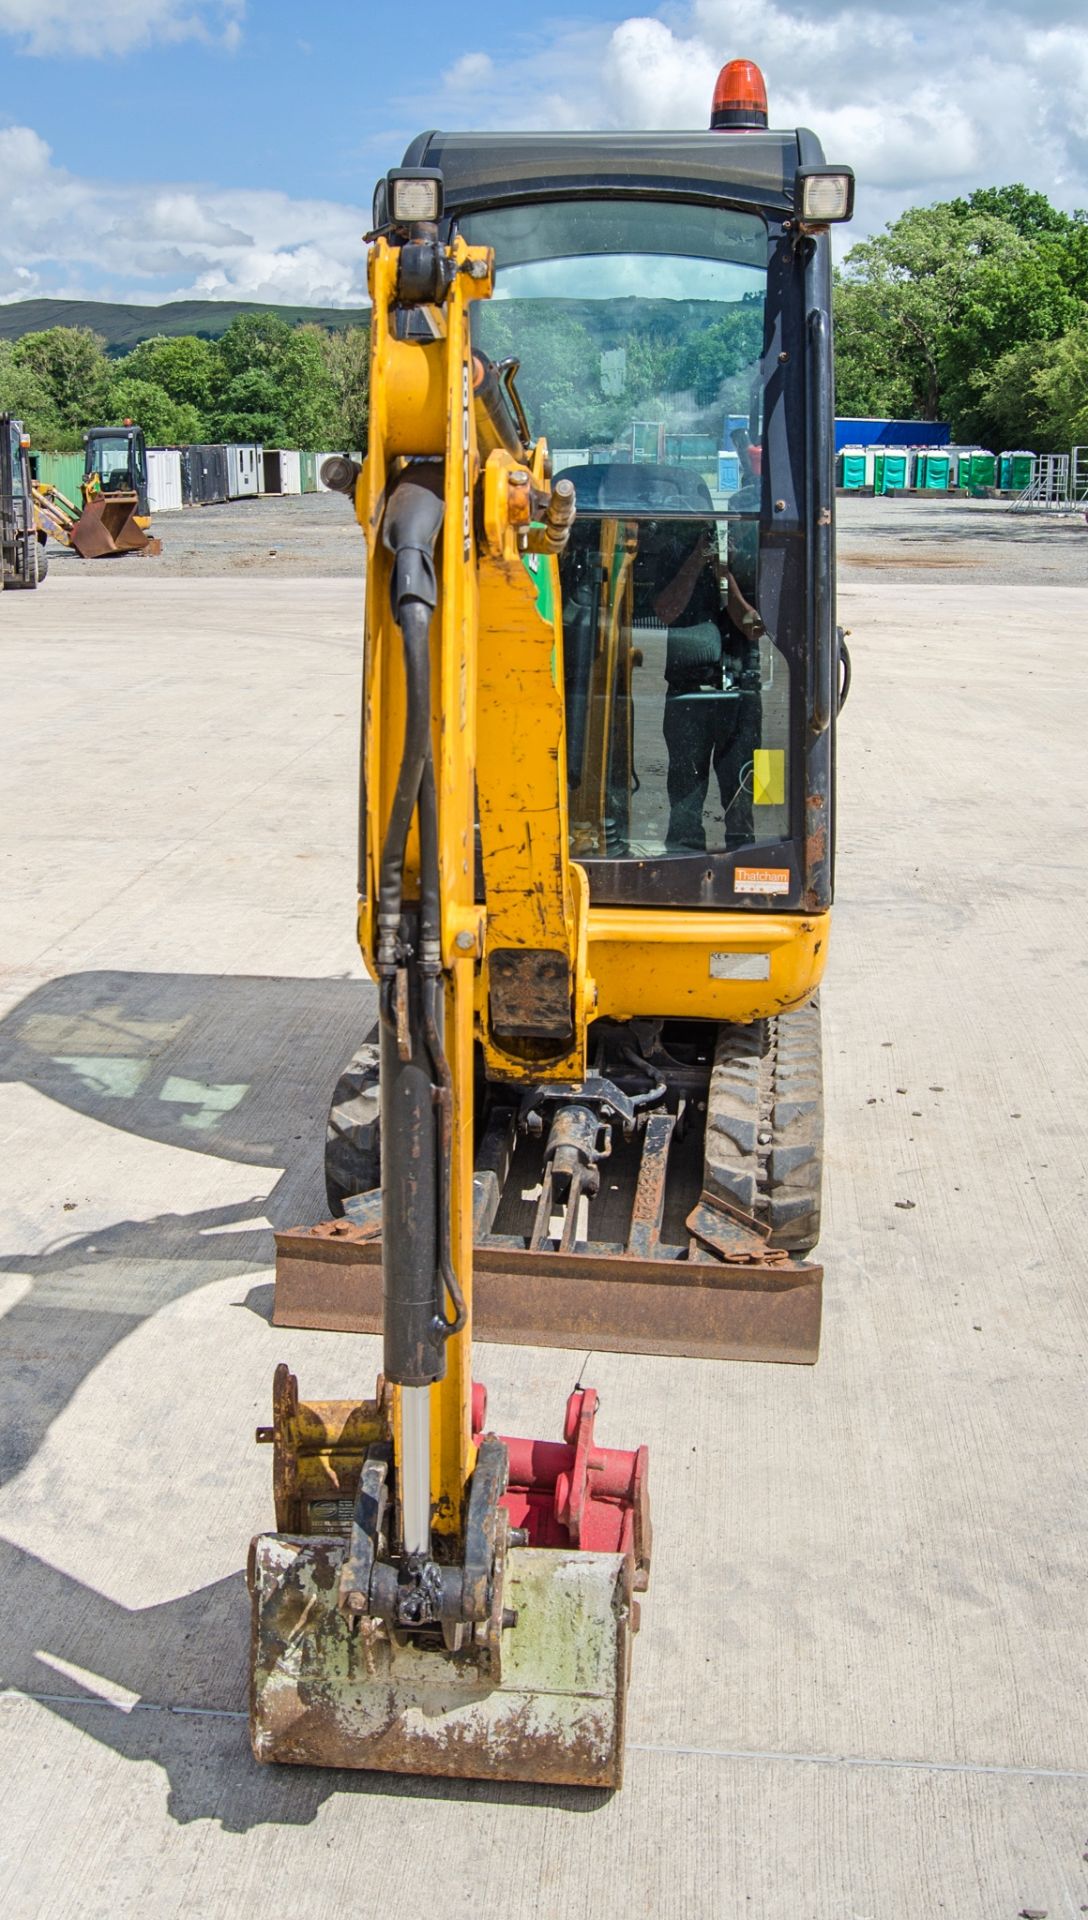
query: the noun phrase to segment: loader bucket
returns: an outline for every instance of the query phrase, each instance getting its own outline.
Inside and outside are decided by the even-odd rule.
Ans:
[[[97,494],[88,499],[70,534],[70,543],[83,558],[97,558],[123,553],[155,554],[161,552],[161,542],[149,535],[137,517],[137,497],[135,493]]]
[[[335,1604],[344,1540],[265,1534],[252,1543],[248,1578],[252,1597],[251,1734],[254,1756],[261,1761],[598,1788],[618,1788],[622,1783],[624,1727],[632,1614],[629,1559],[622,1554],[512,1547],[507,1556],[503,1601],[517,1612],[517,1623],[503,1632],[500,1676],[482,1677],[476,1655],[392,1641],[383,1631],[352,1630]]]

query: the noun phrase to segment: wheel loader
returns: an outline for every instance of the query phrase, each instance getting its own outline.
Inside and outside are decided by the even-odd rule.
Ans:
[[[43,545],[47,535],[72,548],[81,558],[92,559],[127,553],[156,555],[162,552],[162,541],[149,533],[147,453],[143,430],[128,421],[118,427],[93,427],[84,436],[84,473],[78,505],[53,484],[34,482],[33,493],[36,522]]]
[[[812,1364],[819,1341],[821,1268],[805,1258],[819,1237],[822,1103],[817,991],[827,954],[833,879],[835,726],[843,658],[834,613],[829,225],[852,213],[853,174],[828,164],[811,132],[770,130],[759,69],[734,61],[721,70],[707,133],[422,134],[378,187],[370,242],[371,426],[366,462],[327,461],[323,478],[350,497],[367,547],[358,935],[380,1014],[333,1095],[327,1158],[331,1219],[277,1236],[275,1324],[381,1333],[384,1365],[373,1396],[306,1402],[284,1366],[272,1393],[276,1530],[253,1541],[251,1737],[258,1760],[611,1787],[621,1784],[627,1671],[652,1549],[646,1450],[609,1447],[596,1432],[597,1394],[579,1381],[553,1440],[493,1433],[471,1340]]]

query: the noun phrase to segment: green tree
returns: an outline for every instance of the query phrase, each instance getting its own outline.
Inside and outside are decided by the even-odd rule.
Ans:
[[[965,198],[955,198],[948,204],[957,217],[967,220],[980,215],[999,219],[1014,230],[1021,238],[1033,242],[1045,235],[1067,236],[1072,229],[1078,216],[1070,216],[1052,206],[1044,194],[1019,183],[1005,186],[975,189]]]
[[[0,345],[0,410],[12,413],[22,421],[35,448],[52,451],[62,450],[66,445],[78,445],[78,436],[65,429],[57,412],[51,393],[39,375],[16,359],[13,343],[2,341]]]
[[[214,439],[232,443],[260,442],[272,447],[289,445],[283,397],[275,374],[265,367],[255,367],[233,374],[222,388],[211,414],[209,430]]]
[[[193,405],[174,401],[163,387],[151,380],[130,376],[127,371],[131,355],[118,362],[118,373],[110,386],[107,411],[113,421],[130,420],[141,427],[149,445],[183,445],[200,439],[202,431],[201,416]]]
[[[200,416],[207,410],[219,379],[221,362],[217,344],[195,336],[155,336],[141,342],[115,365],[118,377],[154,382],[173,402],[193,408]]]
[[[337,396],[317,327],[293,328],[278,315],[247,315],[236,317],[219,341],[220,382],[209,409],[209,426],[216,438],[226,440],[258,440],[270,446],[318,448],[327,444],[337,425]]]
[[[973,281],[985,261],[1008,261],[1024,254],[1029,246],[1006,221],[989,213],[957,212],[950,202],[908,210],[879,235],[856,244],[846,256],[840,285],[861,289],[862,298],[854,303],[853,323],[865,312],[874,337],[869,346],[870,365],[888,379],[895,373],[898,391],[909,398],[908,414],[930,421],[942,418],[950,337],[961,321]],[[847,324],[844,360],[849,359],[851,341]],[[848,379],[857,370],[843,366]]]
[[[326,367],[335,397],[337,416],[330,443],[352,449],[363,449],[367,445],[369,413],[369,371],[370,337],[369,325],[322,334],[321,344]]]
[[[1088,442],[1088,317],[1088,312],[1057,341],[1050,344],[1040,359],[1031,381],[1032,395],[1041,408],[1044,428],[1051,448],[1064,449]]]
[[[25,334],[13,344],[14,363],[34,374],[42,383],[57,418],[64,446],[79,446],[81,432],[90,425],[104,423],[110,371],[102,339],[88,328],[54,327],[44,331]]]

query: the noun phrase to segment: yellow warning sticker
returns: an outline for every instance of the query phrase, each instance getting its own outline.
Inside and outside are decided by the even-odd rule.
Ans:
[[[785,799],[785,751],[781,749],[755,749],[753,755],[753,804],[757,806],[782,805]]]
[[[790,868],[759,868],[738,866],[734,871],[734,889],[735,893],[760,894],[788,894],[790,887]]]

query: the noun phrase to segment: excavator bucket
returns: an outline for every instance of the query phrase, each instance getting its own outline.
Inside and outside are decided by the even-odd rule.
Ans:
[[[69,535],[70,543],[83,558],[97,558],[123,553],[157,554],[162,551],[161,541],[150,535],[137,512],[138,500],[136,493],[97,493],[89,496]]]
[[[499,1674],[485,1672],[477,1646],[457,1654],[351,1628],[336,1605],[337,1583],[345,1545],[338,1539],[293,1539],[273,1533],[254,1540],[250,1568],[253,1614],[251,1735],[257,1760],[612,1789],[621,1786],[631,1610],[622,1555],[511,1548],[506,1563],[504,1598],[518,1619],[504,1634]]]
[[[361,1468],[384,1416],[381,1402],[299,1402],[294,1376],[280,1366],[274,1389],[274,1427],[258,1429],[258,1439],[274,1442],[277,1531],[253,1539],[247,1577],[252,1600],[251,1741],[258,1761],[604,1788],[621,1786],[631,1641],[640,1617],[634,1594],[648,1585],[650,1546],[646,1452],[599,1448],[594,1435],[597,1395],[582,1388],[570,1396],[562,1441],[497,1440],[478,1431],[487,1411],[482,1387],[473,1389],[476,1442],[503,1451],[506,1476],[496,1540],[496,1596],[491,1617],[458,1632],[458,1644],[421,1644],[371,1618],[353,1621],[343,1610],[343,1572],[351,1547],[347,1521],[359,1496]]]

